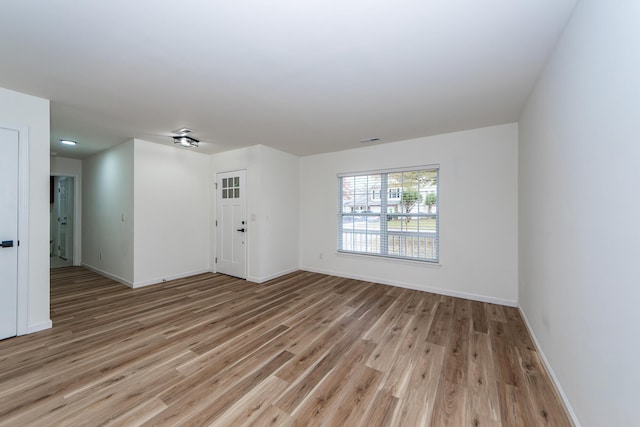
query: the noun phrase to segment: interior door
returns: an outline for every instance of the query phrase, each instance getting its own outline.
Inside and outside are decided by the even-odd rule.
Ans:
[[[215,260],[217,272],[241,278],[246,278],[246,259],[247,247],[246,243],[248,230],[246,216],[246,170],[229,172],[216,174],[216,256]]]
[[[0,239],[2,243],[0,247],[0,339],[17,335],[17,321],[18,261],[17,243],[18,231],[18,148],[19,136],[17,131],[0,128],[0,197],[2,201],[0,205]]]
[[[71,237],[72,237],[73,187],[73,178],[69,177],[59,177],[57,180],[58,203],[57,230],[58,256],[66,261],[70,256],[72,249]]]

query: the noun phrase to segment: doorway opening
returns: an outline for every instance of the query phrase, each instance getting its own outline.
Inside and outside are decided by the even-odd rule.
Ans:
[[[75,217],[74,213],[75,203],[75,180],[73,176],[50,176],[50,268],[56,268],[70,266],[74,265],[74,233]]]

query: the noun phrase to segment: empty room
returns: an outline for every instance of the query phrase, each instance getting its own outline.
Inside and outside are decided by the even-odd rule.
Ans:
[[[640,150],[640,3],[628,0],[416,1],[205,2],[201,0],[84,2],[24,0],[5,4],[0,32],[0,426],[246,426],[630,426],[638,424],[635,408],[640,400],[638,285]]]

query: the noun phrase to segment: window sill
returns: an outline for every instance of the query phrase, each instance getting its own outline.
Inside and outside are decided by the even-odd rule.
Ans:
[[[362,260],[367,260],[378,262],[387,262],[397,264],[401,264],[419,266],[423,266],[429,268],[440,268],[442,263],[437,262],[422,260],[389,257],[382,255],[366,254],[362,254],[350,252],[337,251],[336,253],[337,257],[354,258]]]

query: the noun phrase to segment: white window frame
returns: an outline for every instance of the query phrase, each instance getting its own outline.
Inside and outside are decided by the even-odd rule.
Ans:
[[[440,168],[438,164],[412,167],[375,170],[369,171],[342,173],[338,174],[337,252],[344,253],[416,261],[439,264],[440,260],[439,247],[439,200]],[[388,180],[388,175],[398,173],[426,171],[435,171],[436,177],[436,184],[426,192],[435,192],[436,198],[435,208],[427,209],[425,205],[419,204],[423,208],[408,214],[401,212],[390,212],[389,202],[397,202],[398,198],[391,197],[392,192]],[[362,180],[367,177],[380,175],[380,188],[373,189],[367,188],[363,192],[380,204],[379,212],[373,212],[368,208],[364,213],[348,209],[343,200],[343,179],[348,178],[357,178]],[[407,216],[417,219],[435,219],[435,230],[405,230],[389,229],[388,222],[395,218],[400,219]],[[368,225],[371,221],[375,221],[379,227],[369,231]],[[406,187],[402,186],[399,189],[401,199]],[[365,243],[354,243],[358,239],[365,238]],[[397,183],[393,183],[393,189],[397,189]],[[356,230],[356,222],[359,222],[359,230]],[[377,243],[368,243],[374,239]],[[380,198],[371,197],[379,194]]]

